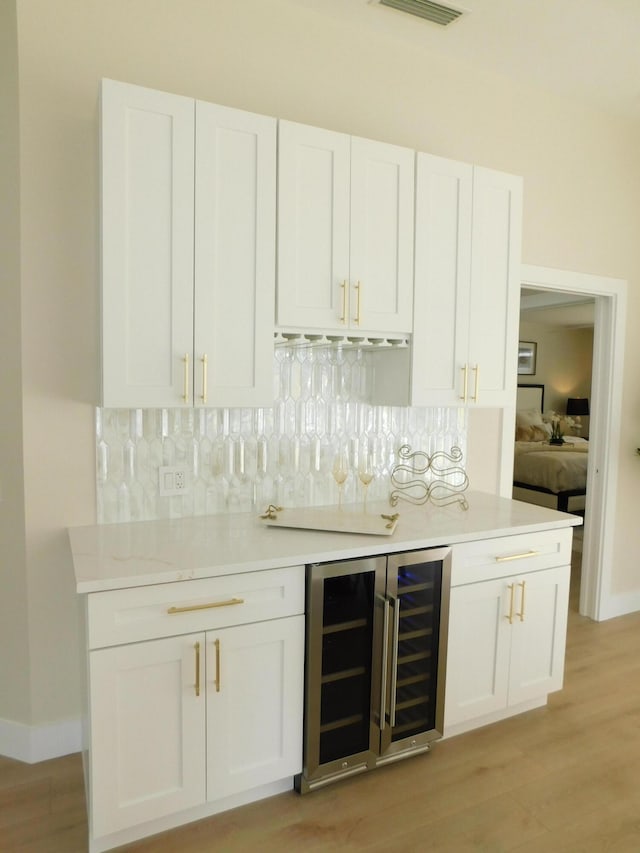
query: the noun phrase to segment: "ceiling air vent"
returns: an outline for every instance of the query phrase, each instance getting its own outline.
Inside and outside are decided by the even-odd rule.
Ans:
[[[463,14],[462,10],[457,9],[428,0],[379,0],[380,5],[385,6],[417,16],[434,23],[445,26],[456,20]]]

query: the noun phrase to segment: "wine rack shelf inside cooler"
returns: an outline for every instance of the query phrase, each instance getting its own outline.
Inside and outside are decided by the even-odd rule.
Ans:
[[[320,716],[320,762],[324,763],[335,760],[347,753],[367,750],[369,743],[369,717],[371,686],[373,576],[361,575],[327,578],[324,582]]]
[[[394,712],[391,721],[393,725],[391,738],[393,742],[430,729],[435,726],[439,622],[439,604],[441,592],[440,563],[422,563],[408,567],[399,567],[398,576],[397,605],[398,609],[397,666],[395,676]]]

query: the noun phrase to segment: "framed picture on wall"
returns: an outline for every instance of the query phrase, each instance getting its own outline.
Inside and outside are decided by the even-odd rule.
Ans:
[[[518,369],[517,371],[519,375],[535,375],[536,371],[537,342],[530,342],[520,341],[518,349]]]

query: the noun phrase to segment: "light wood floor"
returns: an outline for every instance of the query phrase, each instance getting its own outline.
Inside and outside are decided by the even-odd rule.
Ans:
[[[435,745],[432,752],[301,797],[291,792],[122,848],[132,853],[247,853],[342,851],[372,851],[382,853],[463,853],[469,851],[535,853],[591,852],[636,853],[640,850],[640,613],[597,624],[577,614],[576,591],[572,592],[565,687],[551,697],[548,707]],[[31,766],[0,758],[0,851],[39,853],[85,853],[86,826],[80,757],[71,756]]]

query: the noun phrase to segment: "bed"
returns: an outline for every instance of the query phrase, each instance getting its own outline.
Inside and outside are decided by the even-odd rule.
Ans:
[[[571,434],[568,425],[563,424],[565,443],[561,445],[550,445],[551,426],[548,419],[544,414],[544,385],[518,385],[516,412],[516,428],[514,458],[514,498],[528,502],[548,505],[561,511],[570,511],[579,511],[584,508],[584,499],[586,488],[589,444],[587,440]]]

